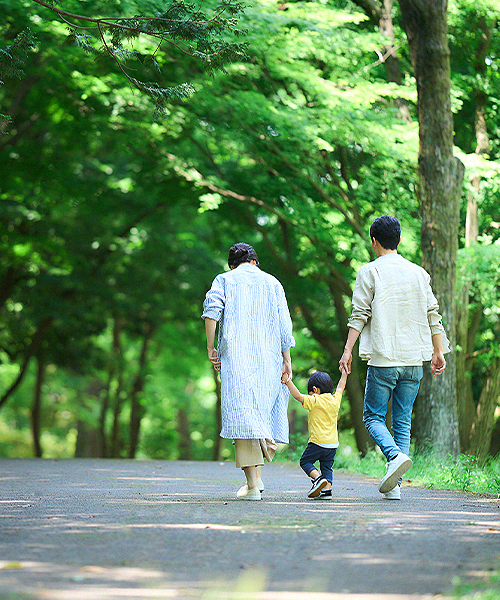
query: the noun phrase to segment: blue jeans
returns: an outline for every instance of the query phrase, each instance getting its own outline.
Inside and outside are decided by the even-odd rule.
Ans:
[[[400,451],[408,456],[410,443],[411,418],[413,405],[416,398],[423,373],[423,366],[410,366],[382,367],[368,366],[364,402],[363,421],[370,435],[378,445],[388,461],[392,460]],[[388,403],[392,395],[392,436],[386,426],[386,419]]]
[[[312,470],[316,469],[314,463],[319,461],[321,474],[329,483],[333,483],[333,475],[332,468],[336,453],[337,448],[325,448],[309,441],[300,459],[300,466],[309,477]]]

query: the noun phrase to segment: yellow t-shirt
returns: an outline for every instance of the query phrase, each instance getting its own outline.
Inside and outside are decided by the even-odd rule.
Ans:
[[[330,392],[323,394],[305,395],[303,405],[309,412],[308,419],[309,441],[318,444],[336,444],[338,447],[338,439],[337,422],[342,393],[331,394]]]

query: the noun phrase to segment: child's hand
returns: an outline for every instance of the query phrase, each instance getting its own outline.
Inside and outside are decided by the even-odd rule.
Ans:
[[[282,384],[286,384],[287,382],[291,380],[290,374],[286,372],[284,372],[282,373],[281,382]]]

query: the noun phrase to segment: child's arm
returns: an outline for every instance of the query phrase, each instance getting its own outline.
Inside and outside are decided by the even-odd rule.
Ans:
[[[289,390],[291,395],[298,401],[302,404],[304,403],[304,395],[302,395],[292,381],[290,377],[287,382],[285,382]]]
[[[341,373],[341,377],[337,385],[336,392],[337,393],[341,393],[344,391],[348,375],[346,371],[342,371]]]

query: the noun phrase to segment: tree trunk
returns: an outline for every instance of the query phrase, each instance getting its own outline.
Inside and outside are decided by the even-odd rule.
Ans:
[[[111,389],[113,378],[113,373],[111,368],[110,368],[104,394],[103,394],[99,420],[99,431],[101,450],[101,457],[105,458],[109,457],[109,446],[106,429],[106,419],[108,410],[110,405],[111,395]]]
[[[24,361],[20,369],[18,376],[9,388],[8,388],[0,399],[0,407],[5,403],[22,382],[27,371],[31,359],[39,349],[46,331],[52,323],[53,317],[48,317],[42,320],[36,332],[32,338],[30,345],[26,352]]]
[[[191,441],[189,429],[189,424],[188,413],[185,408],[179,408],[178,412],[177,427],[178,425],[179,442],[178,446],[179,450],[179,460],[190,460],[190,451]]]
[[[45,373],[44,363],[39,355],[37,358],[37,368],[36,381],[34,391],[33,403],[31,413],[31,426],[33,438],[34,453],[37,458],[42,458],[43,453],[40,440],[41,430],[41,413],[42,389]]]
[[[495,411],[500,393],[500,358],[497,358],[494,363],[486,379],[485,384],[482,389],[473,426],[472,427],[470,441],[470,450],[482,463],[486,458],[490,449],[492,434],[495,424]]]
[[[114,394],[113,421],[111,436],[110,451],[110,457],[117,458],[120,456],[120,417],[122,408],[125,401],[124,387],[123,376],[124,378],[123,352],[121,344],[121,324],[116,318],[113,327],[113,370],[116,380],[116,389]]]
[[[469,353],[469,285],[464,285],[457,295],[456,316],[457,321],[456,334],[457,349],[455,354],[456,366],[457,411],[459,431],[460,447],[463,453],[468,452],[470,434],[475,410],[472,392]]]
[[[467,205],[465,234],[465,246],[468,247],[475,243],[479,234],[478,217],[478,199],[481,177],[474,173],[470,178],[472,189],[468,194]],[[485,116],[487,100],[487,96],[483,89],[475,89],[475,111],[476,155],[482,155],[489,153],[489,140]],[[488,54],[491,42],[493,31],[496,26],[496,21],[493,21],[489,27],[486,20],[483,16],[479,21],[480,25],[479,45],[477,49],[474,64],[474,68],[476,76],[476,80],[483,80],[486,70],[486,64],[485,60]]]
[[[421,239],[423,267],[430,273],[434,292],[440,304],[444,324],[450,339],[452,352],[447,355],[447,367],[443,375],[434,379],[428,368],[424,368],[424,377],[416,406],[415,437],[419,447],[435,450],[440,455],[459,455],[459,444],[454,352],[455,340],[455,308],[456,260],[458,245],[459,207],[464,168],[461,162],[453,156],[453,122],[450,93],[450,69],[447,22],[447,2],[442,0],[399,0],[417,84],[419,124],[419,172],[420,186],[419,195],[422,219]]]
[[[392,14],[394,0],[383,0],[382,5],[382,9],[380,19],[380,32],[389,39],[391,43],[384,45],[382,51],[385,58],[384,62],[386,69],[388,81],[401,85],[402,81],[399,61],[394,44],[394,36]],[[396,98],[395,103],[399,110],[403,119],[409,123],[413,122],[412,121],[407,102],[404,98]]]
[[[150,327],[147,331],[144,336],[140,355],[138,371],[131,389],[130,398],[131,405],[130,428],[130,437],[129,458],[134,458],[137,450],[139,439],[141,420],[147,410],[140,404],[140,395],[144,388],[145,378],[145,372],[147,361],[147,351],[152,334],[153,329]]]

